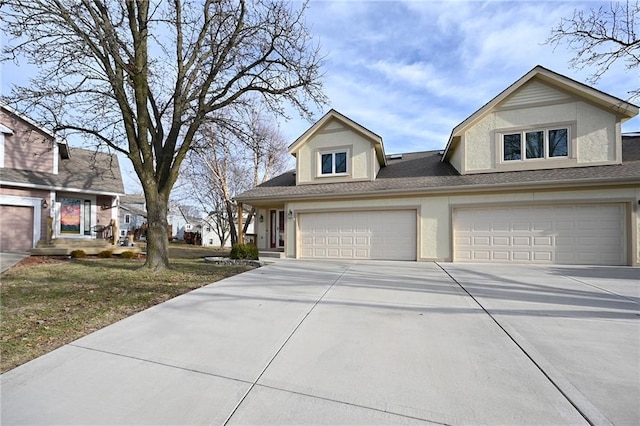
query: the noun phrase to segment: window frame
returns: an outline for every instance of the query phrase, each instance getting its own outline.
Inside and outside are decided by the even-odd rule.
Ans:
[[[350,162],[350,149],[346,148],[336,148],[329,150],[322,150],[318,151],[317,156],[317,177],[326,177],[347,176],[351,173]],[[344,154],[345,158],[345,163],[344,172],[336,172],[336,155],[340,154]],[[323,173],[323,156],[331,155],[331,173]]]
[[[126,224],[130,224],[131,222],[131,215],[129,214],[125,214],[124,217],[124,223]]]
[[[503,164],[510,164],[521,162],[550,161],[566,160],[571,158],[571,149],[572,141],[571,139],[572,125],[550,125],[523,129],[505,130],[500,132],[500,162]],[[551,131],[566,130],[566,155],[560,156],[550,156],[550,140],[549,135]],[[527,134],[542,133],[543,137],[542,145],[542,156],[538,157],[527,157]],[[505,136],[511,136],[513,135],[519,135],[520,139],[520,159],[505,159]]]

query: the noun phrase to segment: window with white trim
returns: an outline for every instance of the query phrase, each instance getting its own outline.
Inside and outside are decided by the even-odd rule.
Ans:
[[[348,171],[347,163],[348,159],[348,154],[347,150],[339,150],[341,151],[327,152],[323,152],[319,153],[320,166],[319,171],[321,176],[340,175],[345,175]]]
[[[129,224],[131,222],[131,218],[129,214],[125,214],[124,218],[124,222],[125,224]]]
[[[564,158],[568,157],[569,151],[569,128],[565,127],[556,128],[538,129],[516,132],[506,132],[502,134],[502,161],[530,160],[535,159]]]

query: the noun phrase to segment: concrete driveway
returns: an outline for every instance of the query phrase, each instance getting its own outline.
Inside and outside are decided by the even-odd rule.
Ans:
[[[22,260],[30,256],[29,253],[5,252],[0,252],[0,273],[4,272]]]
[[[631,268],[552,267],[418,263],[410,262],[323,262],[286,260],[236,276],[177,298],[119,322],[2,375],[2,424],[545,424],[640,424],[640,379],[639,270]]]

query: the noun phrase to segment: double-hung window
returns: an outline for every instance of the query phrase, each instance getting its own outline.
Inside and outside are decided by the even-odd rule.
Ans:
[[[561,128],[538,129],[518,132],[510,132],[502,134],[502,147],[503,161],[539,159],[562,157],[568,157],[569,145],[569,129],[565,127]]]
[[[347,159],[348,155],[346,150],[340,150],[342,151],[328,152],[324,152],[320,153],[320,174],[323,176],[336,175],[340,175],[347,174]]]

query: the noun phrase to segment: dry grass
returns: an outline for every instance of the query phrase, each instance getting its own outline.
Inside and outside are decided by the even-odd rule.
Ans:
[[[1,336],[0,347],[1,353],[0,370],[4,372],[96,330],[152,306],[199,287],[245,271],[252,268],[241,266],[219,266],[205,263],[201,257],[221,255],[219,251],[196,246],[172,246],[170,256],[174,269],[157,274],[139,269],[143,260],[103,259],[92,258],[71,260],[33,257],[3,273],[0,281],[1,315],[0,332]]]

